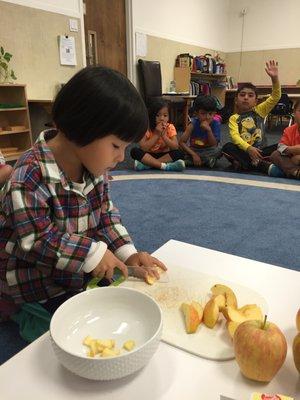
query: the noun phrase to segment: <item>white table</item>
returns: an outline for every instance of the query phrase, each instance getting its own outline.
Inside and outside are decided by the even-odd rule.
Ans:
[[[248,400],[253,391],[287,394],[300,399],[300,377],[293,364],[291,348],[292,340],[296,333],[295,318],[297,310],[300,305],[300,273],[282,268],[171,240],[154,253],[159,258],[169,265],[174,264],[193,269],[199,269],[205,273],[218,276],[252,288],[262,294],[270,305],[269,320],[277,324],[285,334],[288,344],[288,354],[284,365],[271,383],[265,385],[256,383],[243,378],[235,361],[220,362],[205,360],[162,343],[150,362],[144,369],[133,376],[112,382],[96,382],[77,377],[60,366],[52,351],[48,332],[0,367],[0,398],[7,400],[14,399],[73,400],[96,399],[153,400],[157,399],[166,400],[219,400],[220,394],[239,400]]]

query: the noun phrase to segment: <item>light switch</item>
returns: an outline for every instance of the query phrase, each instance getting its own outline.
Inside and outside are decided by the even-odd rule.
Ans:
[[[77,32],[78,32],[78,20],[76,19],[69,19],[69,27],[70,31]]]

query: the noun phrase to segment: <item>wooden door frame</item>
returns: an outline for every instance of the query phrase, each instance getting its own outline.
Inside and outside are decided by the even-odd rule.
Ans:
[[[134,42],[133,19],[132,4],[132,0],[125,0],[125,6],[126,28],[126,47],[127,69],[127,77],[135,86],[136,82],[136,77],[134,63],[135,54],[134,49]],[[78,0],[80,5],[79,5],[81,13],[81,25],[82,33],[83,61],[83,65],[86,66],[86,50],[85,39],[84,16],[84,12],[85,12],[83,4],[83,0]]]

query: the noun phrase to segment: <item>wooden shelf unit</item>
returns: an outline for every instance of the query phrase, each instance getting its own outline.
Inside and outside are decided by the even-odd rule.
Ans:
[[[200,78],[202,80],[209,83],[214,81],[227,83],[226,82],[226,74],[216,74],[208,73],[194,72],[192,70],[190,76],[192,81]],[[217,97],[223,105],[224,107],[225,103],[226,86],[224,84],[224,87],[218,86],[211,86],[211,93],[212,95]]]
[[[0,132],[0,149],[7,161],[16,161],[22,153],[32,146],[32,139],[30,122],[28,104],[26,92],[26,85],[20,84],[0,84],[0,104],[20,104],[20,107],[8,108],[0,108],[0,126],[2,129]],[[12,126],[17,126],[24,127],[24,129],[12,130],[7,129]]]
[[[217,74],[197,72],[191,71],[188,67],[184,68],[174,67],[174,79],[176,83],[176,90],[184,92],[185,91],[189,91],[189,87],[190,81],[200,79],[204,82],[210,83],[214,81],[222,82],[226,83],[226,74]],[[225,100],[226,86],[222,87],[215,86],[211,85],[211,94],[217,97],[224,106]]]

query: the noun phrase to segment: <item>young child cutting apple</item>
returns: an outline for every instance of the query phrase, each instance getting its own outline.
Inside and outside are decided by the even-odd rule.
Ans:
[[[65,300],[84,289],[86,281],[93,277],[112,279],[116,267],[127,277],[127,265],[132,266],[132,275],[145,279],[150,276],[160,278],[155,266],[166,269],[162,262],[145,252],[138,252],[121,221],[118,210],[113,206],[109,193],[108,170],[124,159],[124,150],[131,141],[138,142],[144,135],[148,126],[147,111],[140,96],[134,87],[122,74],[105,67],[88,67],[77,73],[58,93],[53,106],[53,118],[55,129],[42,132],[35,145],[18,160],[9,182],[5,187],[1,198],[0,223],[0,314],[8,316],[19,314],[14,320],[21,321],[20,313],[24,304],[30,304],[51,314]],[[25,315],[25,323],[30,318]]]

